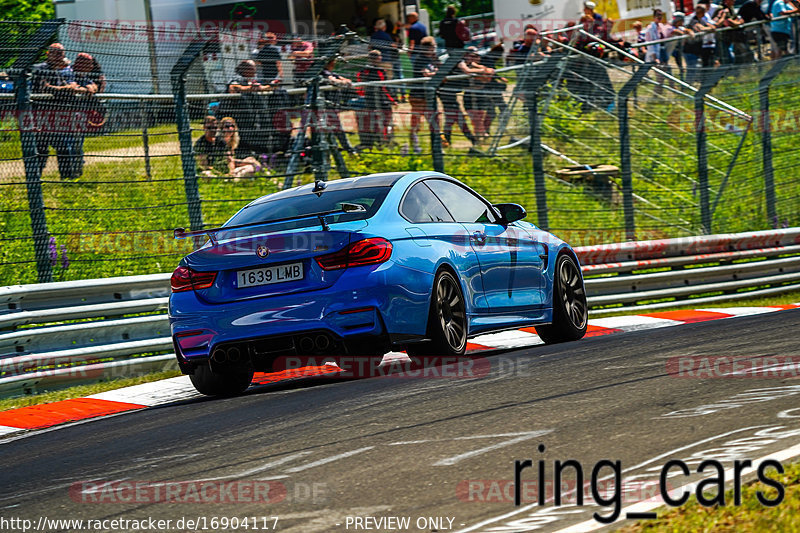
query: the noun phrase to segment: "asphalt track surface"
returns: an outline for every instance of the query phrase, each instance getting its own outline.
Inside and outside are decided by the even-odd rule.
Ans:
[[[800,379],[788,377],[683,379],[667,373],[670,358],[689,356],[797,356],[800,311],[788,311],[585,339],[559,346],[539,346],[490,355],[491,373],[473,378],[377,378],[335,381],[325,378],[254,388],[241,397],[186,402],[63,427],[0,443],[0,517],[96,519],[164,519],[228,517],[278,517],[276,530],[289,532],[358,531],[351,517],[410,517],[410,527],[395,529],[369,522],[372,531],[488,531],[557,530],[588,519],[598,507],[515,505],[496,490],[514,479],[514,459],[544,460],[550,477],[554,460],[578,459],[588,474],[599,459],[620,460],[626,476],[658,477],[645,471],[660,466],[670,458],[720,458],[727,467],[733,457],[754,459],[800,443]],[[93,501],[98,492],[80,490],[116,480],[145,483],[203,480],[272,480],[271,503],[196,503],[196,497],[184,503],[151,502],[143,495],[135,502]],[[417,523],[417,518],[446,517],[442,525]],[[524,471],[523,480],[536,479],[535,470]]]

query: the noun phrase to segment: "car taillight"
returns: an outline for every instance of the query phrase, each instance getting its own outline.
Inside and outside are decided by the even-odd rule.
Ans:
[[[390,258],[392,251],[392,246],[390,242],[381,238],[369,238],[352,243],[343,249],[337,252],[320,256],[315,259],[323,270],[343,269],[352,266],[359,266],[382,263],[386,261]]]
[[[179,266],[173,273],[171,277],[171,288],[172,292],[180,292],[193,289],[197,290],[209,288],[213,283],[217,274],[216,272],[198,272],[183,266]]]

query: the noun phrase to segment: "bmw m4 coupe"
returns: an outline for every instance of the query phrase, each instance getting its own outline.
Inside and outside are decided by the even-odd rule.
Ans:
[[[202,246],[182,260],[172,276],[169,315],[177,360],[199,392],[209,395],[232,395],[247,389],[255,371],[271,371],[277,358],[292,355],[362,355],[379,357],[390,350],[405,350],[411,355],[464,355],[468,338],[484,333],[531,326],[547,344],[581,339],[587,328],[587,302],[579,261],[569,244],[523,220],[527,214],[519,204],[492,204],[460,182],[444,174],[426,171],[387,173],[310,184],[264,196],[243,207],[221,227],[197,231],[175,230],[175,238],[208,238]]]

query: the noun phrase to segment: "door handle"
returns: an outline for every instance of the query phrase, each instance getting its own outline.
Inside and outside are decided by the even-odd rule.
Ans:
[[[480,231],[476,231],[471,235],[471,239],[477,244],[481,246],[485,244],[486,240],[486,234]]]

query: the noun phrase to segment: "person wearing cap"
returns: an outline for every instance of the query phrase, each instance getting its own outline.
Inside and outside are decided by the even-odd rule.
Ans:
[[[583,3],[583,14],[580,20],[584,27],[585,31],[593,35],[606,42],[610,42],[610,27],[611,21],[604,19],[602,15],[595,12],[596,4],[590,0]],[[591,43],[596,41],[582,35],[578,39],[577,46],[582,49],[587,47]]]

